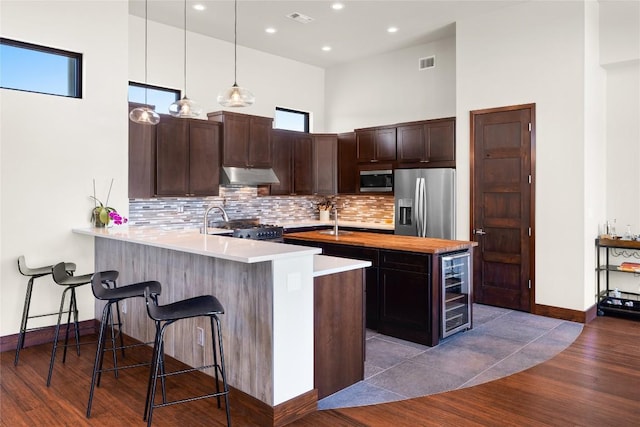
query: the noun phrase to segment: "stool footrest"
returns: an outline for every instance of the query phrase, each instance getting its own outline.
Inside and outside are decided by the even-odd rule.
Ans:
[[[223,396],[229,393],[228,391],[224,391],[217,393],[213,393],[205,395],[188,398],[177,400],[172,401],[164,402],[160,404],[153,404],[153,407],[157,408],[162,407],[168,406],[176,404],[190,402],[208,398],[211,398]]]
[[[166,377],[197,371],[199,371],[211,368],[216,368],[220,371],[220,366],[215,364],[210,364],[212,365],[207,365],[198,367],[190,368],[182,370],[177,371],[173,371],[171,372],[158,375],[158,378]]]

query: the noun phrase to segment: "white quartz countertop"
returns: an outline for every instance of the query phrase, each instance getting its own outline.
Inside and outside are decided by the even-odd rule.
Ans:
[[[314,255],[314,268],[313,277],[318,277],[343,272],[368,267],[373,264],[369,261],[358,260],[322,255]]]
[[[384,224],[380,223],[353,221],[344,221],[339,219],[338,223],[339,227],[363,228],[385,230],[394,230],[394,224],[392,223]],[[285,229],[290,230],[298,228],[311,227],[324,226],[331,227],[335,225],[333,220],[328,221],[312,220],[302,220],[304,221],[283,222],[277,224]]]
[[[73,228],[74,233],[130,242],[190,253],[246,263],[252,263],[317,254],[321,253],[321,249],[311,247],[229,237],[225,236],[201,234],[198,229],[169,230],[158,228],[145,228],[122,226],[114,226],[109,228]],[[216,230],[208,229],[209,234]]]

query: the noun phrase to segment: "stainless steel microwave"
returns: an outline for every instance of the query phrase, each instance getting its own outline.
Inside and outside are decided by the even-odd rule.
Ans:
[[[360,192],[393,192],[393,172],[390,168],[384,170],[361,170],[359,174],[360,182]]]

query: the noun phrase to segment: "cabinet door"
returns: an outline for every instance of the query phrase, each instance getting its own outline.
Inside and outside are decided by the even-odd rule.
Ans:
[[[396,127],[386,128],[376,130],[375,135],[376,160],[381,161],[390,161],[396,159]]]
[[[128,178],[128,198],[152,198],[155,194],[156,162],[156,136],[157,126],[151,126],[139,124],[127,119],[129,126],[129,144],[128,167],[129,171]],[[130,103],[129,110],[142,105]]]
[[[311,136],[307,135],[294,138],[293,149],[293,194],[300,195],[308,195],[312,194],[313,184],[312,158],[313,156],[313,141]]]
[[[249,117],[236,114],[224,116],[223,133],[223,164],[226,166],[247,167],[247,160],[250,134],[249,131]]]
[[[356,137],[354,132],[350,132],[348,133],[342,133],[338,135],[338,193],[343,194],[353,194],[357,192],[358,178],[356,152]]]
[[[356,154],[357,162],[364,162],[368,163],[376,160],[375,137],[375,130],[362,130],[360,131],[356,131]]]
[[[451,162],[455,161],[455,120],[440,121],[427,124],[424,127],[425,136],[427,151],[427,160],[430,162]]]
[[[397,131],[397,160],[400,162],[419,162],[426,158],[424,127],[421,123],[417,125],[398,126]]]
[[[184,196],[188,194],[189,190],[189,178],[188,173],[189,153],[188,130],[188,121],[183,119],[177,119],[170,116],[163,116],[157,127],[156,152],[156,194],[162,196]]]
[[[220,178],[219,174],[220,158],[220,126],[218,123],[201,120],[189,120],[189,191],[190,195],[208,196],[214,196],[219,194],[219,190]]]
[[[338,173],[337,168],[338,159],[337,148],[338,144],[337,139],[337,135],[314,135],[313,140],[313,194],[337,194],[337,177]],[[355,163],[351,167],[355,169]]]
[[[263,117],[250,116],[249,120],[250,126],[249,125],[248,146],[246,165],[252,167],[272,167],[271,141],[272,125],[272,119]]]
[[[270,195],[289,195],[293,190],[293,178],[292,149],[293,137],[291,133],[287,131],[278,130],[274,130],[272,136],[271,148],[272,156],[272,167],[281,184],[270,184]]]
[[[431,341],[430,320],[431,307],[429,275],[408,271],[380,268],[379,275],[380,308],[378,329],[381,333],[412,340],[419,338],[420,342],[429,345],[426,341]]]

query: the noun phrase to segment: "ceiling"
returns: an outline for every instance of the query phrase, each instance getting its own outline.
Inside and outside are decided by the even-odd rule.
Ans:
[[[412,1],[392,0],[379,1],[357,0],[342,1],[344,9],[337,11],[330,8],[334,1],[302,1],[240,0],[238,4],[238,18],[237,41],[239,45],[324,68],[351,61],[441,39],[455,34],[455,22],[461,19],[489,12],[496,9],[507,7],[520,2],[515,0],[499,0],[495,1],[475,0],[458,1],[454,0],[416,0]],[[234,2],[229,0],[187,0],[187,30],[231,42],[234,38]],[[148,0],[148,19],[180,28],[184,26],[184,0]],[[129,0],[129,13],[144,18],[145,14],[145,0]],[[313,18],[312,22],[303,24],[285,16],[295,12]],[[207,8],[203,11],[195,11],[192,6],[199,3]],[[268,26],[278,29],[274,34],[268,34],[264,31]],[[392,34],[386,32],[389,26],[396,26],[399,30]],[[325,52],[321,48],[326,45],[331,46],[331,51]]]

